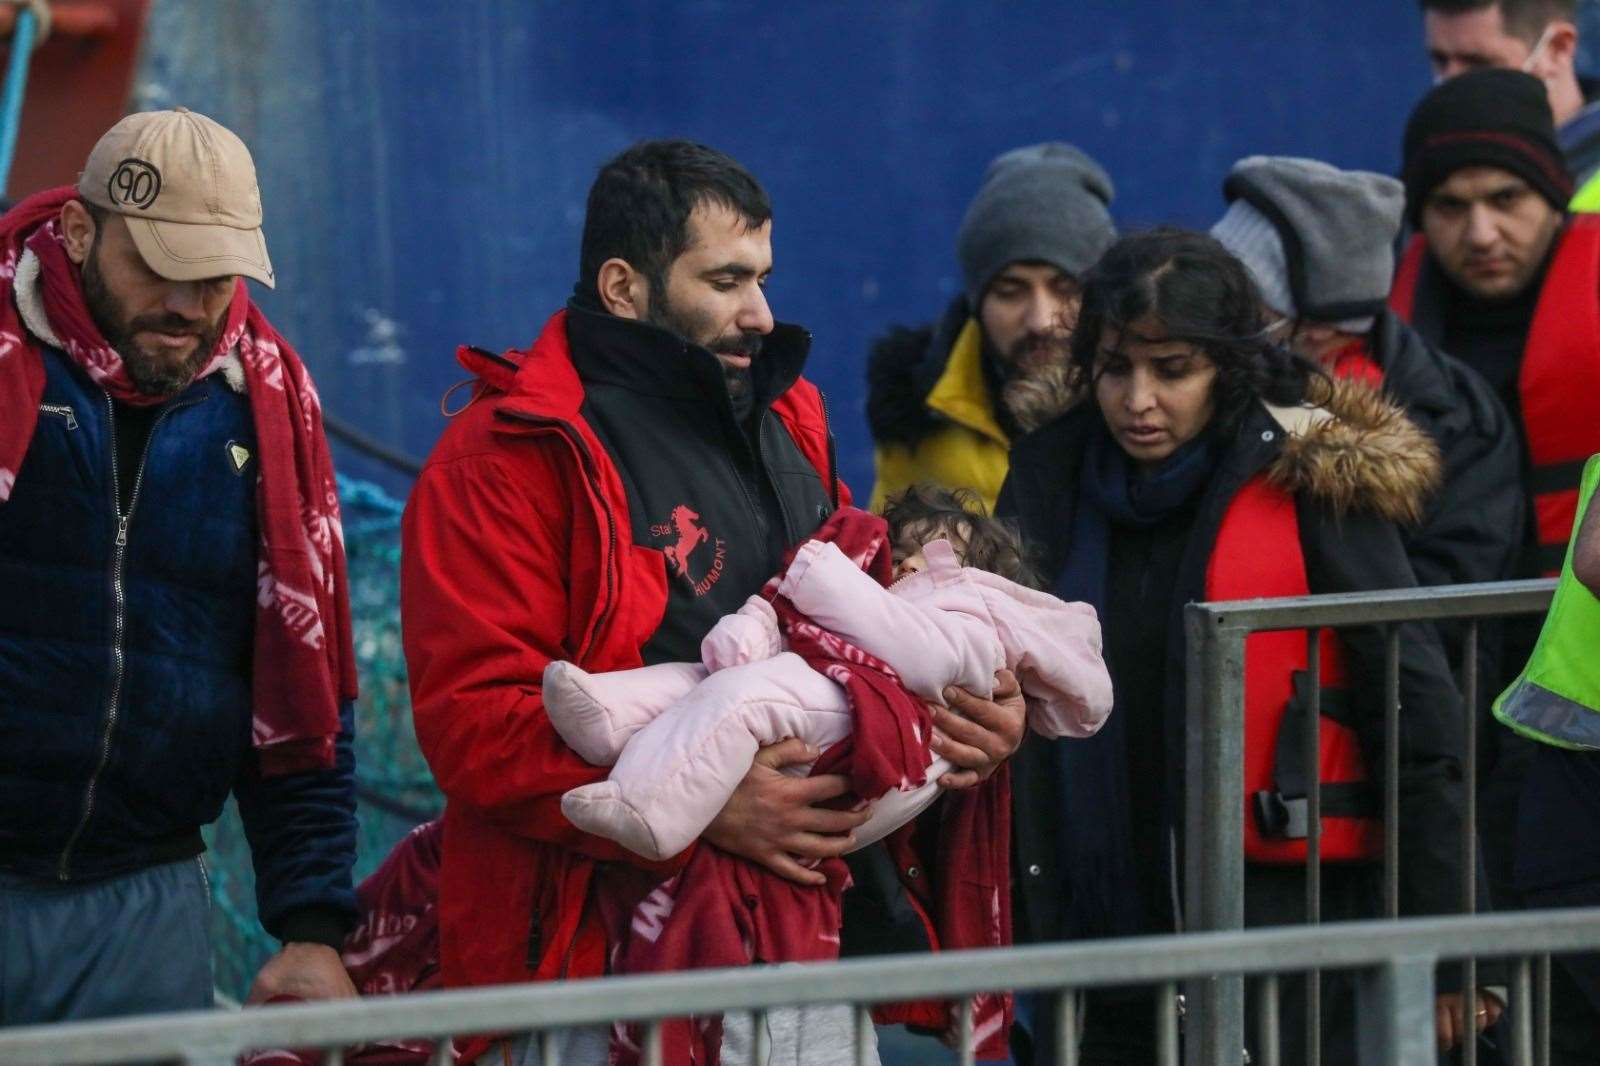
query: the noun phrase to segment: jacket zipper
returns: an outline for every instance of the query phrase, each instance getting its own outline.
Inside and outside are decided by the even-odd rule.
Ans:
[[[564,953],[557,977],[558,981],[567,979],[578,941],[582,934],[585,921],[589,914],[595,890],[596,876],[600,869],[598,863],[586,883],[578,921]]]
[[[42,414],[48,414],[63,419],[67,430],[71,431],[77,429],[78,425],[73,408],[69,405],[41,403],[38,410]]]
[[[914,571],[892,579],[890,584],[885,589],[892,590],[897,586],[921,573],[923,571]]]
[[[536,425],[553,427],[565,437],[578,454],[593,495],[599,500],[606,517],[608,535],[606,575],[606,601],[591,630],[592,635],[598,635],[608,619],[616,599],[614,586],[618,579],[616,561],[617,529],[615,515],[610,501],[603,492],[596,463],[590,450],[571,423],[560,419],[539,417],[501,409],[495,413],[499,416]],[[591,643],[587,643],[577,652],[580,659],[587,653]]]
[[[784,508],[781,497],[772,481],[759,448],[760,427],[757,428],[756,443],[752,444],[735,426],[735,436],[739,438],[739,445],[751,459],[751,469],[754,476],[764,478],[773,489],[774,497],[778,502],[779,519],[783,525],[784,540],[788,539],[791,523]],[[769,522],[751,493],[751,488],[743,471],[737,468],[737,457],[730,460],[735,467],[735,477],[752,516],[766,537],[770,539]]]
[[[763,414],[752,439],[736,429],[735,435],[750,458],[754,476],[764,480],[767,488],[771,490],[776,504],[784,540],[788,544],[813,532],[811,528],[802,529],[796,522],[766,460],[762,440],[767,418],[774,417],[785,434],[792,438],[793,434],[769,411]],[[736,469],[735,474],[752,513],[759,525],[765,528],[769,525],[742,472]]]
[[[157,428],[173,411],[196,402],[170,406],[159,414],[152,424],[138,463],[126,514],[121,509],[114,404],[107,392],[105,396],[110,446],[112,503],[117,517],[117,530],[113,550],[111,583],[113,622],[110,655],[111,684],[105,707],[98,760],[86,786],[80,819],[63,848],[57,868],[58,880],[69,881],[72,853],[92,816],[98,781],[108,762],[116,723],[126,665],[125,635],[126,621],[126,593],[123,574],[128,540],[128,530],[138,499],[151,441]]]
[[[818,392],[823,419],[823,426],[826,443],[828,470],[827,469],[828,482],[827,491],[833,507],[836,511],[840,505],[839,486],[836,458],[836,446],[831,430],[827,400],[824,392],[819,387]]]

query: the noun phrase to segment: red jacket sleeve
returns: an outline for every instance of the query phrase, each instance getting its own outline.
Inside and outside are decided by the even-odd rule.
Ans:
[[[559,476],[532,477],[532,466],[490,453],[450,459],[427,466],[413,489],[402,523],[402,600],[403,635],[418,743],[445,795],[513,834],[579,851],[597,859],[656,867],[609,840],[578,831],[560,813],[560,797],[569,789],[605,778],[608,770],[590,765],[565,745],[550,723],[542,701],[542,673],[552,659],[571,658],[573,545],[589,535]]]

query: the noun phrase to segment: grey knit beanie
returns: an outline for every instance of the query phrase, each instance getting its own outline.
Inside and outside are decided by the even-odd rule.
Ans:
[[[1235,200],[1220,220],[1211,228],[1211,234],[1246,267],[1265,304],[1280,316],[1298,318],[1296,304],[1289,288],[1288,269],[1283,244],[1274,225],[1246,200]]]
[[[1007,151],[990,162],[978,193],[966,212],[958,233],[957,250],[968,298],[975,309],[988,285],[1002,269],[1013,262],[1046,262],[1075,277],[1081,277],[1117,238],[1108,207],[1115,195],[1111,180],[1102,167],[1079,149],[1061,142],[1048,142]]]
[[[1224,182],[1224,193],[1231,207],[1210,233],[1248,267],[1267,305],[1288,316],[1335,324],[1348,332],[1365,332],[1386,302],[1394,273],[1394,244],[1404,208],[1404,187],[1395,179],[1371,172],[1342,170],[1312,159],[1254,156],[1238,161]]]

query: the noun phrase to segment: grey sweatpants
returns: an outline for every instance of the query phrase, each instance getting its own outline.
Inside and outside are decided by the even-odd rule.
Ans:
[[[64,883],[0,873],[0,1025],[19,1025],[211,1007],[214,1001],[209,932],[209,891],[199,859],[188,859],[88,883]]]
[[[725,1015],[721,1062],[724,1066],[850,1066],[855,1063],[853,1010],[846,1005],[773,1009],[767,1016],[769,1043],[772,1053],[765,1063],[753,1063],[752,1016],[747,1013],[736,1012]],[[560,1042],[560,1066],[603,1066],[608,1061],[610,1027],[591,1027],[566,1031]],[[537,1043],[526,1036],[494,1047],[478,1059],[475,1066],[545,1066]],[[869,1063],[878,1063],[875,1031]]]

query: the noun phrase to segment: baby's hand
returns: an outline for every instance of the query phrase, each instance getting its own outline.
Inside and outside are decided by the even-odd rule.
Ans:
[[[702,661],[709,672],[715,672],[751,662],[762,661],[783,652],[783,647],[775,611],[767,600],[759,596],[751,596],[738,612],[723,616],[702,641]]]

